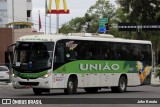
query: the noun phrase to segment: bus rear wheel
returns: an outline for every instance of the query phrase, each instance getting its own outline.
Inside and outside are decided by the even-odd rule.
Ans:
[[[67,87],[68,88],[64,89],[64,93],[67,94],[75,94],[77,91],[77,84],[78,86],[77,79],[76,78],[70,77],[68,80]]]
[[[98,88],[84,88],[84,90],[88,93],[96,93],[98,90]]]
[[[112,92],[116,92],[121,93],[126,92],[127,86],[127,81],[126,77],[122,76],[121,76],[119,80],[118,87],[111,87]]]

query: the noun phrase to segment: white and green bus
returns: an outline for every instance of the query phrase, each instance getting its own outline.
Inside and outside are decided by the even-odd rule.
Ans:
[[[34,94],[42,94],[42,92],[48,92],[52,89],[64,89],[64,93],[71,94],[76,93],[78,88],[84,88],[85,92],[92,93],[98,92],[97,91],[102,88],[110,88],[114,92],[125,92],[127,87],[132,86],[136,86],[144,84],[150,84],[151,80],[152,56],[152,45],[150,41],[136,40],[132,40],[117,38],[115,38],[110,35],[103,36],[101,35],[81,34],[83,35],[76,36],[76,34],[64,35],[59,34],[57,35],[41,35],[25,36],[18,39],[15,45],[13,62],[12,65],[13,70],[12,81],[13,87],[17,89],[20,88],[33,88]]]

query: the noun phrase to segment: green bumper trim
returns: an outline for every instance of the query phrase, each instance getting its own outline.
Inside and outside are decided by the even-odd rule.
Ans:
[[[47,71],[45,71],[37,73],[21,73],[16,71],[14,72],[15,74],[16,75],[21,78],[30,78],[28,79],[38,78],[43,76],[49,72]]]

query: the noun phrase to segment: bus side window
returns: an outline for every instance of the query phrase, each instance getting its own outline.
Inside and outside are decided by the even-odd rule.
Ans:
[[[143,50],[141,51],[142,57],[142,61],[151,61],[151,57],[152,57],[151,53],[151,49],[150,45],[146,45],[145,43],[145,45],[143,44],[139,46],[144,47],[140,50]]]
[[[64,62],[65,61],[64,58],[65,60],[64,53],[64,46],[63,45],[59,45],[57,44],[55,52],[55,59],[54,57],[55,62]]]
[[[56,56],[59,56],[59,62],[64,62],[64,48],[63,47],[59,47],[58,49],[58,53],[60,53]]]
[[[85,59],[91,59],[92,57],[92,52],[87,51],[85,54]]]
[[[66,60],[76,60],[77,58],[77,52],[73,50],[71,50],[67,52],[66,55]]]
[[[121,59],[121,55],[120,50],[121,44],[120,43],[116,43],[115,41],[114,46],[114,60],[120,60]]]

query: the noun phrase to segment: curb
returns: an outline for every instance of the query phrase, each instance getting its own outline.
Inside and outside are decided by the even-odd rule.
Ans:
[[[156,87],[160,87],[160,84],[150,84],[150,86]]]
[[[8,83],[2,82],[0,82],[0,85],[8,85]]]

